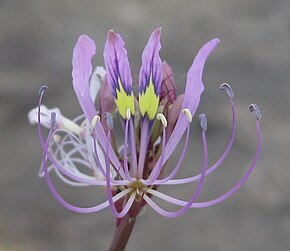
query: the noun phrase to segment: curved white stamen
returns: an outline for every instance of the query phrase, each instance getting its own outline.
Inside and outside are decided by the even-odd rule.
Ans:
[[[100,121],[100,116],[96,115],[97,116],[94,116],[92,120],[90,125],[92,129],[94,129],[98,121]]]
[[[189,122],[190,124],[192,121],[192,115],[189,109],[187,108],[183,109],[182,112],[186,115]]]
[[[162,124],[166,129],[167,125],[167,121],[165,117],[162,113],[158,113],[156,116],[157,119],[161,121]]]
[[[131,112],[129,108],[128,108],[126,112],[126,116],[127,120],[130,120],[131,116]]]

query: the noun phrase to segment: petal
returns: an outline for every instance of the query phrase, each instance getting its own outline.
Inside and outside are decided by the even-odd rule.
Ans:
[[[113,112],[115,108],[114,99],[111,89],[109,85],[106,76],[105,78],[100,89],[100,92],[98,98],[99,107],[99,111],[101,115],[107,112],[111,113]],[[101,116],[101,122],[105,132],[106,134],[108,131],[108,127],[105,116]]]
[[[162,80],[163,75],[162,62],[159,56],[159,52],[161,48],[160,39],[161,28],[158,28],[152,33],[142,55],[142,64],[139,75],[139,101],[140,111],[143,117],[146,112],[148,116],[151,121],[155,117],[157,110],[158,106]]]
[[[203,46],[199,51],[193,62],[193,63],[188,72],[187,76],[187,80],[185,92],[184,99],[182,106],[182,109],[186,108],[189,109],[193,117],[199,103],[201,94],[204,90],[204,86],[202,82],[202,75],[204,66],[207,58],[220,41],[219,39],[215,38],[210,41]],[[181,109],[177,122],[173,131],[169,139],[165,148],[166,153],[165,154],[165,161],[170,157],[176,146],[180,140],[188,124],[187,117],[183,113]]]
[[[163,78],[161,86],[160,100],[160,104],[164,104],[168,105],[173,103],[175,101],[176,97],[176,93],[174,84],[174,80],[173,73],[171,68],[164,60],[162,65],[163,67]]]
[[[93,40],[85,35],[79,36],[79,38],[75,46],[73,53],[73,58],[72,63],[73,69],[72,73],[73,81],[73,86],[77,96],[78,100],[83,111],[87,118],[91,121],[96,114],[96,110],[90,94],[89,79],[92,72],[91,60],[95,52],[95,44]]]
[[[126,112],[129,108],[133,115],[135,111],[134,104],[134,98],[132,86],[132,78],[128,59],[127,52],[124,47],[124,42],[120,35],[111,30],[108,33],[107,39],[104,50],[104,59],[106,68],[107,76],[108,83],[110,84],[120,115],[124,118],[126,118]]]
[[[191,112],[192,116],[193,116],[199,103],[201,94],[204,90],[204,86],[202,82],[202,75],[204,66],[207,58],[220,41],[219,39],[215,38],[210,41],[203,46],[199,51],[193,62],[193,63],[188,72],[187,77],[186,87],[185,91],[185,95],[183,104],[183,108],[188,108]]]

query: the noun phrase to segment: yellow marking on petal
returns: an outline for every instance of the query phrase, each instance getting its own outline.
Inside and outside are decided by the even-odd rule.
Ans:
[[[117,106],[119,113],[123,119],[127,119],[127,109],[128,111],[128,108],[133,116],[135,112],[134,101],[134,95],[132,91],[130,95],[129,95],[126,93],[124,89],[120,79],[118,79],[119,89],[120,90],[116,89],[116,93],[117,97],[116,96],[115,102]]]
[[[150,79],[150,81],[148,86],[146,87],[145,91],[140,94],[139,95],[139,103],[140,111],[143,117],[147,113],[148,116],[150,120],[153,120],[154,119],[157,112],[159,101],[159,96],[157,96],[155,92],[154,87],[151,76]]]

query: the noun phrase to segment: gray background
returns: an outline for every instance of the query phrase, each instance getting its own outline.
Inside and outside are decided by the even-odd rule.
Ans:
[[[185,216],[175,219],[163,218],[149,208],[138,220],[127,250],[272,250],[290,250],[290,202],[289,141],[290,137],[289,112],[290,103],[289,99],[290,17],[290,0],[220,1],[209,0],[191,1],[124,1],[70,0],[64,1],[0,0],[0,154],[1,158],[0,183],[0,250],[107,250],[114,230],[114,220],[109,209],[90,215],[79,215],[65,210],[52,197],[44,181],[37,177],[41,156],[36,127],[28,125],[27,114],[30,109],[36,106],[38,87],[45,82],[51,88],[45,99],[45,104],[50,107],[60,107],[64,114],[72,118],[81,112],[71,85],[71,58],[75,41],[80,34],[88,34],[96,41],[97,49],[94,65],[103,65],[102,53],[107,31],[112,28],[123,35],[129,55],[133,75],[138,76],[142,51],[151,32],[157,27],[162,26],[162,57],[173,67],[178,93],[182,92],[187,71],[197,51],[205,42],[214,37],[219,37],[222,42],[208,60],[204,76],[205,90],[198,112],[206,112],[209,124],[208,136],[210,163],[215,160],[226,144],[230,130],[230,111],[226,96],[217,89],[222,82],[229,82],[235,90],[238,116],[237,138],[231,155],[220,169],[208,177],[200,200],[211,199],[223,193],[238,181],[249,164],[256,146],[255,121],[246,109],[253,101],[260,105],[262,113],[263,151],[257,167],[246,186],[232,198],[219,205],[205,209],[190,210]],[[193,123],[197,129],[193,133],[189,154],[180,177],[198,172],[201,157],[200,132],[197,119]],[[66,198],[78,205],[93,205],[96,197],[95,189],[66,189]],[[179,187],[162,189],[173,195],[190,196],[192,187]]]

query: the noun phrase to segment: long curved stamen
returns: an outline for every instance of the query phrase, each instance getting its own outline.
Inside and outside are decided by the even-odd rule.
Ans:
[[[94,177],[90,177],[78,171],[76,170],[78,169],[72,170],[67,170],[67,168],[63,167],[57,160],[49,151],[47,155],[49,159],[56,168],[59,171],[63,174],[71,179],[76,181],[80,183],[83,183],[91,185],[103,186],[106,184],[105,181],[97,181]],[[79,140],[74,134],[69,131],[62,129],[56,129],[56,131],[55,129],[51,138],[55,135],[60,132],[64,132],[68,134],[62,139],[64,140],[67,135],[71,135],[69,136],[78,142]],[[112,185],[125,185],[126,181],[122,180],[118,181],[114,180],[111,179]],[[79,146],[71,151],[71,154],[75,154],[75,153],[79,152]],[[62,148],[67,144],[72,142],[67,142],[65,143],[61,143],[60,148]],[[69,155],[65,157],[69,159]],[[55,119],[53,119],[53,120],[55,124]],[[105,177],[105,172],[104,175]]]
[[[134,120],[132,117],[129,122],[130,122],[129,127],[130,125],[129,132],[129,142],[131,155],[132,165],[132,172],[134,177],[137,177],[138,172],[137,169],[138,164],[137,163],[137,155],[136,148],[135,133]]]
[[[106,181],[98,180],[95,179],[95,177],[91,177],[91,179],[87,178],[89,177],[80,177],[79,174],[75,174],[71,172],[66,169],[49,153],[47,154],[48,158],[59,171],[71,179],[81,183],[86,183],[91,185],[102,186],[106,185]],[[110,179],[111,184],[112,186],[119,185],[126,185],[128,181],[124,180],[114,180]]]
[[[50,190],[52,194],[59,203],[66,208],[72,211],[79,213],[90,213],[99,211],[109,206],[109,205],[108,201],[105,202],[93,207],[83,208],[74,206],[64,200],[56,190],[51,180],[47,170],[47,161],[46,161],[48,153],[48,146],[51,139],[53,135],[53,132],[55,124],[54,118],[52,118],[52,125],[50,130],[46,141],[43,146],[43,150],[42,163],[44,169],[45,177],[47,183]],[[116,201],[123,197],[128,193],[131,191],[127,189],[115,196],[113,200]]]
[[[100,160],[99,155],[97,148],[97,139],[95,130],[94,130],[98,122],[100,122],[100,118],[97,114],[96,116],[94,116],[92,120],[90,125],[93,133],[92,138],[93,136],[94,153],[95,158],[98,166],[100,170],[104,176],[106,175],[105,172],[105,167],[104,169],[103,165]]]
[[[83,155],[82,150],[83,150],[80,142],[78,138],[70,137],[70,140],[72,140],[72,138],[78,142],[80,143],[75,143],[72,141],[66,141],[68,137],[68,136],[71,132],[68,131],[63,129],[55,129],[52,138],[54,139],[50,145],[49,146],[50,149],[52,149],[52,144],[56,144],[56,148],[54,152],[53,153],[56,157],[60,154],[61,155],[60,157],[63,162],[65,157],[67,159],[69,160],[71,155],[78,153],[80,153],[83,158],[85,158]],[[54,140],[55,136],[59,136],[58,133],[59,132],[67,132],[67,135],[64,136],[61,142],[61,144]],[[70,153],[67,153],[63,150],[65,146],[69,146],[67,145],[73,145],[73,149],[68,152]],[[43,177],[44,176],[44,172],[42,168],[39,171],[38,175],[39,177]],[[52,169],[54,169],[53,165],[49,167],[48,168],[48,172]]]
[[[206,176],[213,172],[215,170],[221,165],[228,155],[232,147],[235,138],[236,126],[236,114],[234,100],[234,94],[232,89],[230,85],[223,83],[220,87],[221,90],[226,90],[228,97],[229,95],[232,114],[232,125],[230,138],[228,144],[226,148],[219,158],[211,167],[207,169],[206,174]],[[189,178],[170,180],[169,180],[165,183],[166,182],[162,183],[168,185],[183,184],[193,182],[200,179],[201,175],[202,174],[199,174]]]
[[[105,163],[106,161],[106,188],[107,198],[109,202],[109,204],[113,214],[116,218],[120,218],[126,215],[131,207],[134,201],[136,196],[136,192],[133,191],[130,196],[130,197],[127,202],[122,211],[119,213],[116,208],[114,204],[112,194],[110,182],[110,163],[109,158],[106,154]],[[108,130],[107,141],[108,142],[110,142],[110,130]],[[107,143],[106,151],[108,148],[109,144]]]
[[[225,200],[229,198],[234,194],[243,186],[250,176],[254,169],[256,165],[260,155],[262,146],[261,132],[260,128],[259,121],[261,117],[261,114],[257,106],[257,105],[254,104],[249,107],[250,111],[254,113],[254,115],[256,118],[256,127],[258,139],[258,143],[254,158],[253,159],[248,169],[242,178],[234,187],[224,194],[215,199],[213,199],[209,201],[196,203],[192,204],[191,208],[200,208],[209,207],[220,203]],[[147,190],[147,191],[155,196],[160,198],[164,200],[180,206],[184,206],[186,203],[186,201],[180,200],[164,194],[156,191]]]
[[[82,175],[80,175],[79,171],[78,173],[74,173],[70,171],[72,170],[68,170],[61,165],[49,151],[48,150],[47,156],[48,158],[57,169],[63,174],[71,179],[81,183],[86,183],[92,185],[102,186],[106,185],[106,182],[101,180],[99,181],[94,178],[96,177],[91,177],[91,179],[89,179],[89,177]],[[116,180],[110,179],[111,184],[112,182],[112,186],[115,185],[126,185],[128,181],[124,180]]]
[[[167,121],[164,115],[162,114],[157,114],[156,118],[160,120],[163,126],[162,141],[162,143],[161,154],[159,158],[160,160],[158,165],[156,164],[153,169],[153,170],[150,174],[147,180],[142,181],[142,183],[146,185],[150,185],[154,183],[160,174],[161,171],[164,163],[164,151],[166,140],[166,133]]]
[[[171,180],[176,174],[179,170],[186,154],[187,149],[189,140],[190,132],[190,124],[188,124],[184,146],[182,152],[178,161],[178,162],[175,167],[172,171],[166,178],[159,180],[154,181],[154,185],[162,185],[162,184],[167,182]]]
[[[144,165],[147,151],[147,146],[148,146],[151,128],[150,123],[147,117],[144,117],[142,120],[140,144],[139,158],[138,161],[138,178],[143,178]]]
[[[189,139],[190,131],[190,124],[192,120],[192,116],[189,110],[190,109],[183,109],[183,114],[187,117],[188,123],[186,137],[184,146],[180,157],[177,164],[170,174],[165,178],[161,180],[158,180],[154,181],[154,184],[157,185],[162,184],[172,179],[176,174],[180,168],[185,156],[187,149]]]
[[[93,132],[94,147],[96,150],[96,144],[97,146],[96,140],[98,139],[97,135],[98,131],[97,130],[101,128],[102,128],[102,126],[99,119],[96,119],[94,122],[94,118],[96,117],[95,115],[93,119],[92,120],[91,125],[95,126]],[[106,119],[107,124],[110,130],[111,129],[113,128],[113,119],[111,114],[107,112],[105,112],[104,115]],[[119,168],[118,166],[118,168],[113,164],[115,168],[115,169],[124,180],[126,179],[126,176],[123,169],[121,164],[118,159]],[[112,156],[116,157],[116,155],[113,150],[111,146],[109,145],[109,148],[107,152],[106,150],[106,155],[109,155],[112,151]],[[101,143],[106,142],[107,138],[103,138],[104,141],[99,140],[99,141],[102,145],[102,146],[104,150],[105,145]],[[102,165],[97,156],[98,156],[96,151],[96,159],[99,165],[102,167]],[[104,169],[105,168],[101,168],[100,169],[103,173]],[[106,176],[104,173],[102,174],[105,176]],[[110,142],[108,142],[105,144],[109,143],[110,144]]]
[[[133,181],[132,180],[131,176],[129,172],[128,161],[127,151],[128,143],[128,135],[129,125],[129,121],[131,117],[131,114],[129,109],[127,109],[127,118],[125,122],[125,131],[124,148],[124,157],[123,155],[124,161],[125,173],[126,177],[129,181]]]
[[[170,212],[165,210],[161,208],[150,198],[145,194],[144,193],[143,199],[158,213],[166,217],[173,218],[181,216],[183,214],[190,209],[193,204],[199,196],[202,187],[204,182],[205,174],[207,166],[208,156],[207,146],[206,137],[206,127],[203,125],[206,125],[206,121],[205,117],[201,117],[202,137],[204,154],[203,158],[202,175],[199,181],[196,189],[193,195],[190,199],[181,209],[176,212]]]

